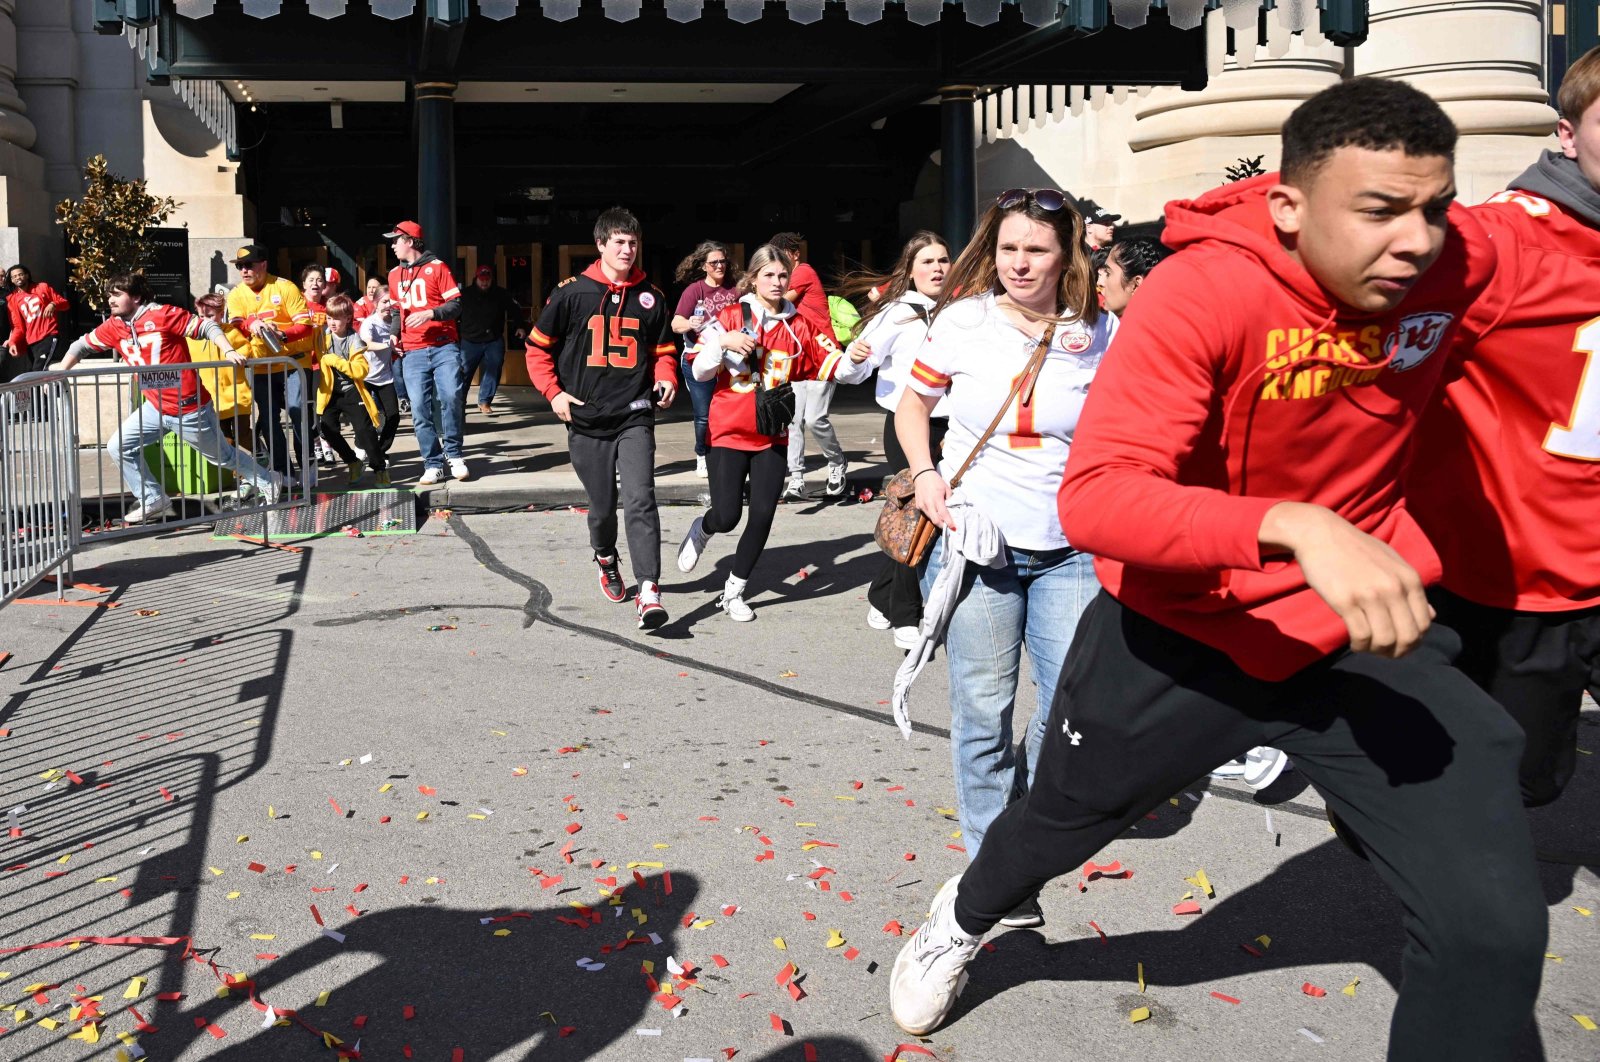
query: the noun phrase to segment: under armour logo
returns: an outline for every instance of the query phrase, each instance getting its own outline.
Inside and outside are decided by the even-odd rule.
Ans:
[[[1082,734],[1071,730],[1070,725],[1070,720],[1064,720],[1062,729],[1062,733],[1069,738],[1071,746],[1079,746],[1081,742]]]

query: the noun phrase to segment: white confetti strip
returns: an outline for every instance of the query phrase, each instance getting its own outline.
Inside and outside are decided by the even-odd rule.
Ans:
[[[1303,1027],[1297,1031],[1315,1044],[1321,1044],[1325,1042],[1323,1038],[1312,1032],[1308,1029]]]

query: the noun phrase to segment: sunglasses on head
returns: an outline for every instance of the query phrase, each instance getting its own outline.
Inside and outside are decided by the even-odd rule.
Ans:
[[[996,205],[1002,209],[1010,209],[1026,203],[1030,200],[1042,210],[1049,212],[1060,211],[1066,204],[1066,195],[1057,189],[1045,188],[1034,189],[1014,188],[1001,193],[996,198]]]

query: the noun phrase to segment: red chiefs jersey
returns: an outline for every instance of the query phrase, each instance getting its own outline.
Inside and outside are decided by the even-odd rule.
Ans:
[[[400,341],[402,350],[412,350],[457,342],[459,333],[456,321],[430,321],[416,329],[404,322],[418,310],[430,310],[460,298],[460,289],[448,266],[433,254],[426,253],[412,263],[396,266],[389,274],[389,290],[399,309],[402,325]]]
[[[129,321],[120,317],[110,317],[85,337],[90,350],[109,350],[132,365],[188,364],[191,360],[186,339],[202,337],[202,319],[178,307],[153,303],[142,305]],[[139,381],[144,397],[168,416],[192,413],[210,401],[199,387],[195,371],[175,371],[141,374]]]
[[[59,334],[59,314],[68,309],[69,305],[67,299],[57,293],[46,283],[38,281],[27,291],[18,290],[9,295],[6,300],[12,326],[12,335],[31,345],[44,339]],[[53,306],[56,312],[49,316],[44,316],[45,306]]]
[[[844,355],[831,336],[821,335],[790,306],[789,317],[767,317],[756,341],[765,354],[761,364],[764,387],[775,388],[793,380],[832,380]],[[734,374],[724,365],[719,371],[709,413],[709,445],[744,450],[763,450],[774,445],[786,444],[787,435],[767,436],[756,431],[756,380],[751,372]],[[702,330],[701,342],[721,331],[738,332],[744,328],[742,301],[724,307],[714,318],[715,326]]]
[[[1572,610],[1600,603],[1600,547],[1596,540],[1600,501],[1600,301],[1600,232],[1554,202],[1512,189],[1471,210],[1498,246],[1499,268],[1467,316],[1441,396],[1422,423],[1408,484],[1409,506],[1441,555],[1444,587],[1466,599],[1491,607],[1543,612]]]

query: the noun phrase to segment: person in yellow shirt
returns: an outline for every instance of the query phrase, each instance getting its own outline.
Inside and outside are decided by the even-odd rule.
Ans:
[[[248,447],[242,438],[249,426],[253,400],[252,392],[245,373],[224,357],[233,350],[225,351],[209,339],[191,339],[186,340],[191,362],[208,363],[208,368],[199,374],[200,383],[210,396],[225,432],[235,442]],[[205,319],[222,325],[226,300],[221,294],[209,293],[195,299],[195,313]]]
[[[267,267],[265,248],[250,243],[238,248],[234,261],[242,282],[227,294],[225,330],[232,345],[255,359],[281,354],[295,357],[300,365],[296,402],[288,403],[286,369],[274,365],[257,372],[255,394],[257,448],[266,448],[269,465],[279,472],[288,473],[291,463],[281,421],[283,410],[290,409],[296,459],[315,476],[315,460],[305,461],[312,444],[311,393],[302,370],[310,369],[314,355],[315,339],[310,314],[301,291],[292,281],[272,275]]]

